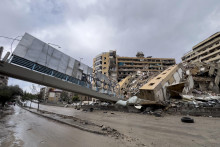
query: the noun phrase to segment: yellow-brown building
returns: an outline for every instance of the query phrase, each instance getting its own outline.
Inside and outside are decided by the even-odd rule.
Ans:
[[[110,52],[105,52],[98,55],[93,59],[93,72],[100,72],[110,78],[114,80],[118,79],[117,78],[116,67],[116,51],[108,51]]]
[[[148,72],[160,72],[164,70],[168,67],[175,64],[175,59],[173,58],[152,58],[151,56],[147,57],[144,57],[144,55],[142,52],[138,52],[136,56],[137,57],[121,57],[116,55],[116,51],[109,51],[111,52],[106,52],[101,54],[97,56],[93,59],[93,70],[99,72],[101,72],[109,77],[115,77],[111,79],[117,79],[118,82],[125,78],[129,75],[133,73],[139,71]]]
[[[182,61],[186,62],[190,62],[194,63],[198,61],[204,62],[206,63],[211,62],[215,62],[220,60],[220,32],[217,32],[201,42],[194,46],[191,51],[187,53],[182,57]]]
[[[176,63],[174,58],[158,58],[146,57],[146,58],[141,56],[142,57],[138,56],[134,57],[117,57],[116,61],[117,69],[117,77],[118,81],[122,80],[123,79],[128,76],[128,75],[138,71],[147,72],[160,72],[166,69],[170,66],[175,64]]]

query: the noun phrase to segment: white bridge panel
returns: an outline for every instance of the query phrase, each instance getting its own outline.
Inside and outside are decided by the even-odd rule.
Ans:
[[[65,54],[40,40],[34,37],[27,33],[25,33],[21,40],[14,51],[13,54],[14,55],[24,58],[31,61],[50,68],[52,69],[68,75],[74,77],[78,79],[81,79],[83,74],[89,75],[91,76],[93,72],[92,68]],[[110,82],[106,76],[100,73],[98,73],[96,78],[102,81],[109,82]]]

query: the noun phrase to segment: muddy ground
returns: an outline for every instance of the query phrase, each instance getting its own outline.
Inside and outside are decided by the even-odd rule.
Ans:
[[[0,123],[1,129],[1,134],[0,141],[0,146],[3,147],[62,147],[69,147],[76,146],[89,147],[105,146],[109,147],[114,146],[138,146],[133,142],[126,142],[122,140],[112,138],[107,136],[99,135],[80,130],[73,127],[56,122],[42,117],[29,112],[17,106],[14,106],[15,112],[1,119],[2,123]]]

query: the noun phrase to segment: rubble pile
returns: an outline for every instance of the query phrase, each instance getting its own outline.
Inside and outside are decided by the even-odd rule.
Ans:
[[[183,64],[183,66],[185,69],[185,79],[191,75],[193,79],[194,83],[194,85],[193,89],[195,89],[194,92],[196,92],[196,90],[213,92],[214,93],[218,94],[219,92],[220,73],[220,63],[207,63],[197,62],[193,64]],[[198,94],[200,94],[199,92]]]
[[[164,111],[168,111],[172,110],[175,112],[183,112],[186,114],[200,113],[201,115],[208,116],[212,116],[212,112],[216,116],[220,116],[220,88],[219,90],[220,82],[220,63],[206,63],[199,62],[195,63],[180,63],[178,66],[174,66],[156,76],[154,75],[149,75],[145,73],[139,72],[136,73],[127,78],[127,82],[121,91],[125,94],[130,97],[127,101],[120,101],[116,103],[123,106],[133,105],[141,107],[145,114],[154,114],[153,111],[156,111],[155,107],[159,108],[159,109],[163,108]],[[130,99],[135,99],[135,102],[129,103]],[[140,88],[144,91],[140,95]],[[132,97],[130,96],[139,96],[137,97]],[[153,84],[158,86],[152,86]],[[153,95],[156,98],[152,98]],[[157,107],[162,106],[164,107]],[[161,114],[162,112],[158,113]]]
[[[177,111],[183,112],[186,114],[202,115],[206,116],[210,116],[214,115],[216,116],[220,116],[219,111],[220,113],[220,95],[219,91],[220,67],[220,63],[206,63],[198,62],[194,64],[183,64],[185,86],[181,94],[181,99],[172,99],[172,97],[166,102],[170,105],[168,105],[167,110],[170,109]],[[190,85],[191,83],[191,89],[187,89],[186,87]]]
[[[127,82],[122,81],[120,87],[120,93],[124,95],[127,98],[137,95],[139,93],[139,89],[145,84],[152,78],[156,76],[158,73],[159,72],[154,73],[156,72],[148,72],[136,71],[138,72],[131,74],[133,75],[129,75],[126,79],[125,77],[125,80],[129,81]]]

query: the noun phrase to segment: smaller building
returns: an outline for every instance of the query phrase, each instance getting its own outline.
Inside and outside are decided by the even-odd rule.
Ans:
[[[7,86],[8,84],[8,77],[3,75],[0,75],[0,86],[4,86],[3,85]]]
[[[61,96],[62,90],[55,89],[51,89],[49,92],[48,97],[48,101],[46,102],[55,103],[59,102]]]
[[[8,82],[8,77],[0,74],[0,86],[4,86],[3,85],[7,86]],[[0,59],[1,61],[2,53],[4,48],[2,47],[0,47]]]
[[[42,87],[40,90],[41,95],[42,93],[42,98],[45,102],[46,101],[48,100],[48,96],[50,88],[51,87]]]

